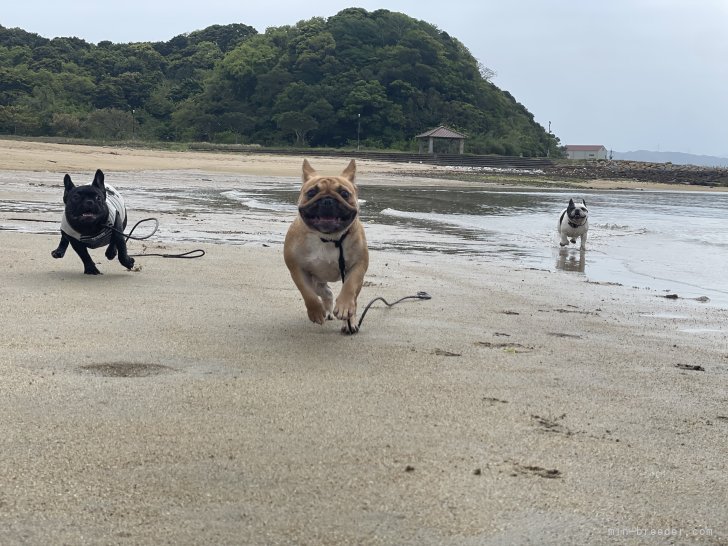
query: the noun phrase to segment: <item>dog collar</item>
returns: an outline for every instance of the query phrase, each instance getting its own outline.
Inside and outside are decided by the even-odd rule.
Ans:
[[[575,228],[581,227],[583,226],[583,222],[582,224],[578,224],[569,220],[568,223],[570,227]]]
[[[321,237],[321,241],[327,243],[334,243],[335,247],[339,249],[339,255],[338,264],[342,282],[343,283],[345,279],[345,272],[346,268],[345,263],[345,259],[343,249],[343,241],[349,233],[349,229],[347,229],[338,240]]]

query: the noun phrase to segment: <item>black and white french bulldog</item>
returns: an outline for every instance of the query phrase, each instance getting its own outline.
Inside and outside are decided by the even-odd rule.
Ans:
[[[585,251],[588,228],[588,210],[584,200],[582,199],[580,204],[575,204],[571,198],[567,208],[563,210],[559,218],[558,227],[558,232],[560,236],[560,246],[564,247],[571,243],[576,243],[576,238],[580,237],[580,249]]]
[[[111,186],[104,183],[104,173],[98,169],[91,185],[75,186],[67,173],[64,178],[64,196],[65,209],[61,223],[61,239],[58,247],[51,253],[54,258],[63,258],[69,243],[84,263],[84,274],[101,275],[87,249],[93,249],[108,245],[105,255],[111,261],[118,255],[119,262],[128,269],[133,269],[134,259],[128,255],[125,238],[123,232],[127,224],[125,204],[120,194]]]

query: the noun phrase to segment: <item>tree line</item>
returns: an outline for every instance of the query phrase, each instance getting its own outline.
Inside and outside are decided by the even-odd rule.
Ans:
[[[59,136],[110,140],[201,141],[279,146],[350,147],[403,150],[416,150],[415,135],[442,124],[468,135],[467,152],[533,156],[558,155],[559,140],[544,130],[522,104],[489,81],[494,73],[478,62],[461,42],[431,24],[394,11],[350,8],[326,19],[317,17],[289,26],[269,28],[263,34],[244,24],[217,25],[175,37],[166,42],[116,44],[105,40],[95,45],[73,37],[48,39],[21,29],[0,28],[0,133],[31,136]]]

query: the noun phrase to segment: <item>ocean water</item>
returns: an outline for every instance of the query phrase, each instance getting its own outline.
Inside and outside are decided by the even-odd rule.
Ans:
[[[509,262],[522,266],[550,270],[562,270],[595,282],[615,283],[679,295],[686,298],[709,298],[713,304],[728,306],[728,193],[675,191],[668,192],[612,190],[584,192],[478,188],[363,186],[361,190],[361,209],[370,245],[374,248],[424,253],[435,252],[458,254],[473,260]],[[581,253],[577,244],[564,248],[559,247],[556,229],[559,216],[571,197],[585,200],[590,211],[587,250]],[[268,188],[254,191],[228,192],[226,197],[251,210],[295,215],[296,188]]]
[[[371,248],[428,254],[434,252],[458,255],[468,261],[494,261],[545,270],[562,270],[575,277],[675,294],[685,298],[709,298],[708,305],[728,306],[728,193],[676,191],[586,191],[578,193],[570,190],[497,189],[490,187],[404,187],[391,178],[386,185],[360,183],[361,213]],[[131,224],[146,216],[160,216],[160,228],[156,240],[237,244],[282,244],[287,227],[295,215],[299,183],[289,178],[210,175],[206,180],[194,173],[116,173],[115,186],[124,190]],[[54,232],[58,229],[48,218],[60,217],[63,204],[48,204],[48,198],[22,202],[5,199],[0,192],[0,229]],[[590,211],[587,250],[581,253],[576,244],[560,249],[556,229],[558,218],[571,197],[585,200]],[[155,177],[151,184],[139,183],[139,176]],[[48,224],[28,222],[35,217]]]

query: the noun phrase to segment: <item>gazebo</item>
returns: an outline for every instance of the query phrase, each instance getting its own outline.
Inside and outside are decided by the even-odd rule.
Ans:
[[[437,139],[455,140],[459,142],[459,154],[463,154],[464,150],[464,143],[466,136],[444,126],[438,126],[438,127],[418,135],[415,137],[419,142],[419,153],[423,153],[423,146],[426,139],[428,143],[428,153],[434,153],[434,140]]]

